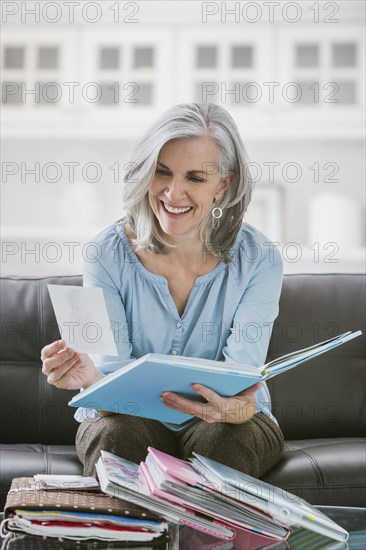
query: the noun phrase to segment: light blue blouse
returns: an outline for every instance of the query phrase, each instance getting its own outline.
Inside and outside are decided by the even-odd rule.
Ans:
[[[102,373],[109,374],[136,359],[148,353],[168,354],[250,364],[259,368],[264,364],[274,323],[279,311],[278,307],[283,277],[283,261],[280,253],[273,243],[260,231],[247,223],[243,224],[230,251],[233,261],[229,264],[221,262],[210,272],[196,278],[181,318],[169,291],[167,279],[163,276],[152,273],[138,259],[124,231],[124,221],[121,219],[100,232],[93,240],[94,245],[88,247],[88,255],[83,262],[83,284],[87,287],[102,287],[118,351],[118,357],[91,355],[92,360]],[[261,389],[257,391],[257,412],[261,411],[277,422],[271,412],[270,395],[266,384],[262,382]],[[74,417],[80,422],[86,415],[95,416],[95,411],[79,408]],[[175,427],[166,424],[171,430]]]

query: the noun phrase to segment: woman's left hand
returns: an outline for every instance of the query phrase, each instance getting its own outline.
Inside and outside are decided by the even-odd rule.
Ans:
[[[206,399],[207,403],[198,402],[182,397],[175,393],[169,391],[162,394],[161,398],[164,405],[180,412],[195,416],[209,423],[221,422],[224,423],[241,424],[246,422],[252,418],[256,410],[256,398],[255,394],[260,388],[261,384],[257,383],[244,391],[232,397],[223,397],[212,390],[200,384],[192,384],[192,388],[203,397]]]

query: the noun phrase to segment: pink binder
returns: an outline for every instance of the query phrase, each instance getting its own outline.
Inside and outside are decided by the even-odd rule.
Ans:
[[[218,487],[215,488],[212,483],[208,483],[206,479],[191,466],[188,462],[169,455],[152,447],[148,447],[149,455],[163,472],[166,480],[171,480],[176,483],[187,484],[192,486],[201,485],[208,486],[214,492],[218,491]],[[277,546],[279,542],[283,542],[287,538],[291,531],[289,528],[286,537],[279,537],[262,533],[255,532],[249,528],[232,523],[222,516],[221,519],[213,518],[213,522],[224,526],[233,531],[234,535],[230,538],[221,537],[225,540],[235,542],[235,548],[240,548],[240,550],[254,550],[260,548],[271,546]],[[185,507],[187,511],[193,510],[200,513],[208,514],[207,510],[189,502],[189,500],[185,500],[169,493],[159,487],[150,472],[146,462],[140,464],[140,469],[143,473],[146,479],[149,489],[154,495],[177,503]],[[197,529],[212,535],[208,530],[199,528],[189,523],[182,520],[182,524],[186,524]],[[260,516],[266,516],[260,511],[256,509],[256,513]]]

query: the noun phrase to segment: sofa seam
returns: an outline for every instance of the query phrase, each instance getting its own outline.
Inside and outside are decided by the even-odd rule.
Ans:
[[[0,278],[4,280],[21,281],[28,281],[28,280],[41,282],[42,281],[51,279],[53,276],[48,275],[40,276],[22,276],[6,275],[8,276],[3,276]],[[75,274],[70,274],[60,275],[60,277],[64,278],[68,278],[81,277],[84,275],[81,273],[77,273]],[[357,273],[350,273],[350,275],[360,275]]]
[[[342,484],[337,485],[327,484],[328,485],[318,486],[319,485],[308,486],[300,485],[302,486],[298,488],[302,490],[304,489],[307,490],[311,490],[315,489],[320,490],[327,490],[331,488],[333,489],[342,488],[353,489],[366,488],[366,484],[364,485],[357,484],[355,485],[340,485]]]
[[[284,449],[285,453],[296,452],[300,452],[304,450],[316,449],[323,446],[329,446],[341,443],[360,443],[364,444],[366,438],[358,438],[356,435],[354,438],[350,437],[338,438],[341,439],[346,439],[349,441],[341,441],[333,440],[329,442],[319,443],[315,445],[307,447],[302,448],[290,449]],[[362,441],[358,441],[358,439],[362,439]]]
[[[2,443],[1,446],[1,451],[21,452],[23,453],[26,452],[30,452],[25,449],[15,449],[11,447],[9,448],[5,448]],[[42,449],[38,452],[39,451],[32,451],[33,453],[40,454],[44,454],[44,449]],[[52,454],[63,456],[69,454],[67,453],[56,453],[56,452]],[[44,447],[51,447],[48,445],[40,444]],[[73,445],[67,445],[70,447],[76,447]]]
[[[365,274],[363,273],[351,272],[353,273],[341,272],[333,272],[319,273],[315,272],[311,273],[309,272],[305,272],[303,273],[287,273],[286,276],[290,277],[294,277],[304,275],[319,275],[324,276],[335,275],[339,276],[343,275],[360,276],[365,276]]]
[[[52,456],[50,450],[49,445],[46,445],[45,447],[47,462],[47,468],[46,472],[47,474],[51,474],[52,464]]]
[[[310,454],[303,450],[300,450],[300,454],[301,453],[308,457],[308,458],[310,462],[316,478],[318,482],[319,487],[323,487],[325,486],[323,477],[321,471],[317,462],[315,458],[310,455]]]

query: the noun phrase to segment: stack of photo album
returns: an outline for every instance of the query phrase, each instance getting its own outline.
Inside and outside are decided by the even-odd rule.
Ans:
[[[31,477],[14,478],[6,501],[1,531],[2,536],[6,539],[16,534],[37,535],[41,537],[46,537],[79,541],[88,540],[150,543],[155,541],[160,542],[168,541],[167,530],[168,524],[162,517],[153,512],[138,505],[132,501],[122,500],[108,495],[95,488],[79,486],[76,482],[66,490],[61,484],[53,483],[47,487],[40,481]]]
[[[277,542],[286,541],[296,525],[328,538],[345,542],[348,538],[348,532],[304,500],[290,493],[196,453],[189,461],[181,460],[156,449],[149,447],[148,457],[139,466],[105,451],[101,451],[101,456],[96,466],[100,485],[103,492],[123,500],[136,503],[164,517],[169,521],[181,524],[226,541],[235,541],[235,548],[264,548]],[[236,546],[241,540],[243,545]]]

